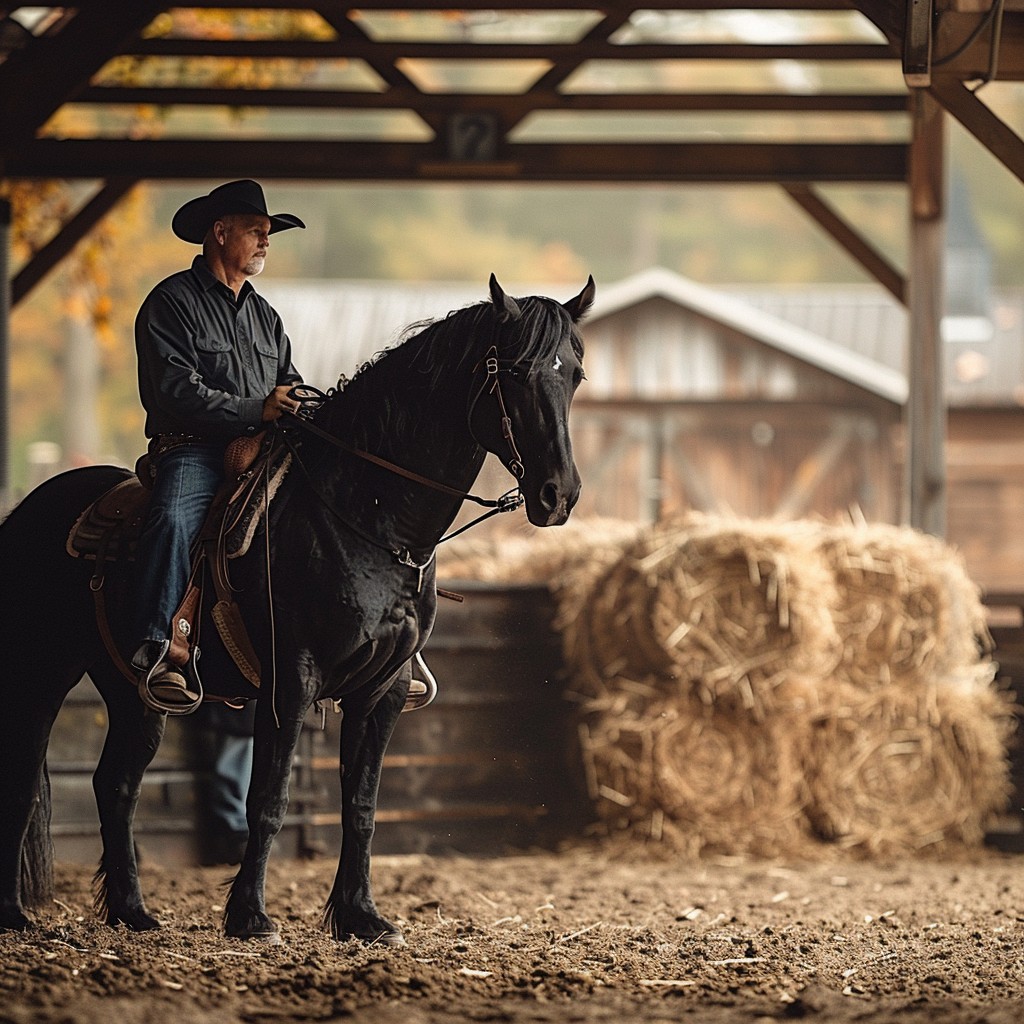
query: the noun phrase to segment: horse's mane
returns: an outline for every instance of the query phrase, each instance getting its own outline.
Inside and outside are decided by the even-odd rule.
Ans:
[[[381,351],[365,362],[351,379],[342,378],[332,395],[335,412],[357,413],[361,423],[367,415],[384,428],[398,416],[416,413],[407,402],[394,402],[397,393],[433,393],[467,377],[491,345],[497,345],[499,357],[525,369],[527,377],[538,363],[551,359],[569,330],[573,349],[582,359],[582,340],[565,307],[551,298],[535,296],[516,299],[522,315],[514,320],[506,320],[488,300],[449,312],[445,317],[409,324],[395,345]]]

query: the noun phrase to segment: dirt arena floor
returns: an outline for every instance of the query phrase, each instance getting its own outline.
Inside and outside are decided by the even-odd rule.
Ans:
[[[165,923],[161,931],[138,935],[100,925],[92,915],[88,868],[60,865],[57,897],[27,934],[0,934],[0,1021],[18,1024],[235,1024],[239,1022],[334,1021],[382,1024],[434,1024],[438,1022],[665,1022],[686,1019],[732,1024],[803,1018],[827,1023],[889,1021],[1018,1024],[1024,1014],[1024,856],[983,852],[946,861],[796,863],[723,859],[687,864],[645,859],[634,852],[579,849],[498,859],[379,858],[375,865],[378,904],[406,930],[408,945],[398,950],[334,943],[319,928],[320,910],[334,872],[328,860],[272,863],[267,902],[281,927],[283,943],[276,946],[225,940],[219,930],[226,870],[144,868],[150,909]]]

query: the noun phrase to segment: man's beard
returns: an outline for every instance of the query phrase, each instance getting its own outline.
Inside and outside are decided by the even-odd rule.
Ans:
[[[243,267],[243,272],[248,276],[257,276],[263,271],[265,264],[265,257],[259,256],[253,258]]]

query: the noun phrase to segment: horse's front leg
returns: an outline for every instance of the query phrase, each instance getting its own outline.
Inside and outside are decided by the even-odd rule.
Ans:
[[[344,704],[341,731],[341,808],[342,844],[338,870],[325,910],[325,919],[336,939],[353,938],[388,945],[402,945],[405,941],[401,930],[378,914],[371,892],[370,871],[370,850],[375,820],[377,796],[385,751],[404,704],[409,687],[409,671],[403,670],[382,697],[371,707]]]
[[[232,884],[224,915],[224,930],[228,936],[279,941],[278,927],[265,912],[265,880],[272,842],[282,827],[288,803],[288,785],[294,753],[309,703],[295,698],[285,699],[279,677],[277,693],[259,698],[256,711],[252,774],[247,799],[248,843],[237,874]]]
[[[166,717],[146,709],[131,686],[112,667],[93,671],[93,679],[107,704],[108,732],[93,779],[102,836],[102,855],[95,879],[95,908],[111,925],[124,924],[137,932],[159,927],[159,922],[147,912],[141,893],[133,833],[133,823],[144,774],[156,753],[165,731]]]

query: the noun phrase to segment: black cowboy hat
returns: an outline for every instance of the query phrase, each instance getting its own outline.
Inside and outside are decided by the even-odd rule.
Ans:
[[[210,226],[221,216],[235,213],[266,215],[271,221],[270,233],[296,227],[301,228],[306,227],[302,220],[291,214],[269,214],[262,188],[256,181],[245,179],[227,183],[214,188],[209,194],[192,200],[183,205],[172,217],[172,230],[176,236],[187,242],[201,244]]]

